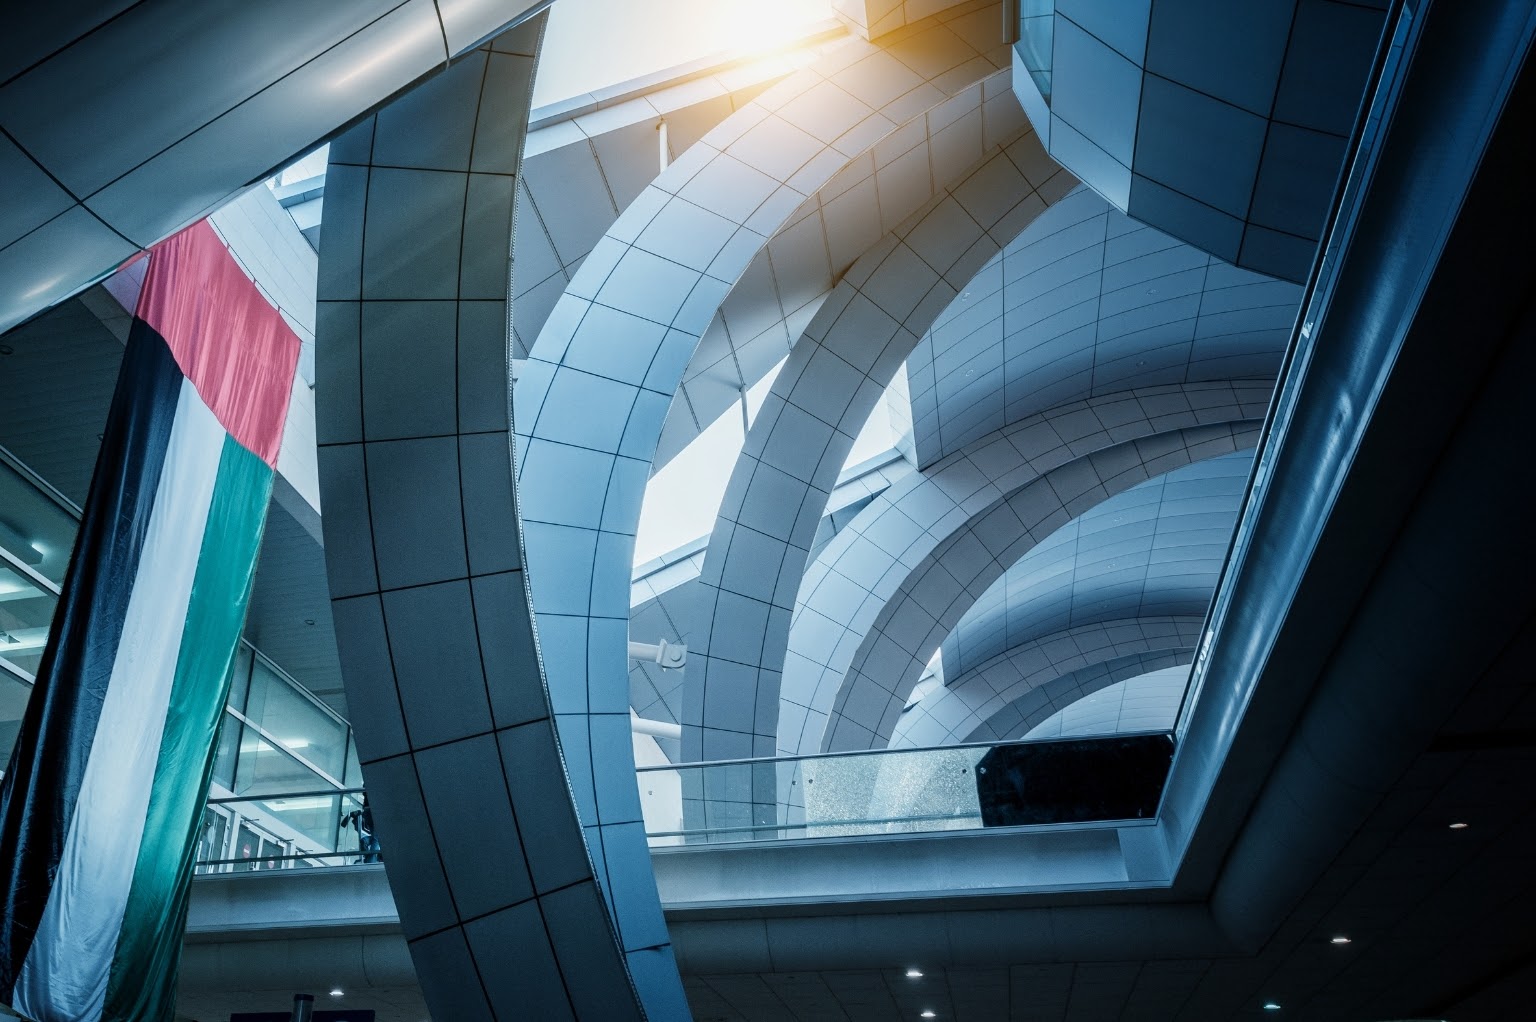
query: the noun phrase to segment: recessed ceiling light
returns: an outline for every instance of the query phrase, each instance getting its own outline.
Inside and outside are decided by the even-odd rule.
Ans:
[[[1263,1004],[1263,1010],[1270,1011],[1277,1011],[1281,1010],[1281,1006],[1279,1003],[1272,1001],[1268,1001]]]
[[[924,974],[922,971],[916,968],[908,968],[905,972],[905,976],[910,979],[922,978]]]
[[[1330,943],[1336,945],[1346,945],[1352,943],[1352,939],[1350,937],[1342,935],[1338,935],[1330,938]]]
[[[344,996],[344,992],[341,988],[338,987],[330,989],[329,996],[333,998],[340,998]]]
[[[925,1010],[920,1013],[920,1017],[926,1019],[931,1019],[936,1017],[936,1013],[932,1010]]]
[[[1469,827],[1469,823],[1457,821],[1459,822],[1453,822],[1448,825],[1450,829],[1457,830],[1466,829]]]

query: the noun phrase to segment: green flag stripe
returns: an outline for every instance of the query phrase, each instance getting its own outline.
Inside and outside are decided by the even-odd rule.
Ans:
[[[209,784],[217,732],[227,697],[233,659],[244,622],[273,480],[273,469],[231,438],[225,438],[206,529],[200,550],[145,825],[114,959],[103,1018],[171,1022],[196,839]]]

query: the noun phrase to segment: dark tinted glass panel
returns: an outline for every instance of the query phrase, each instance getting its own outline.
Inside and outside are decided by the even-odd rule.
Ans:
[[[1170,733],[1003,745],[993,748],[980,761],[975,775],[984,827],[993,827],[1151,818],[1155,815],[1175,747]]]

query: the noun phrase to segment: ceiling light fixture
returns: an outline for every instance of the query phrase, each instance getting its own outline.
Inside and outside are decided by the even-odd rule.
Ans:
[[[1352,939],[1350,937],[1342,935],[1338,935],[1330,938],[1330,943],[1336,945],[1346,945],[1352,943]]]
[[[1272,1012],[1281,1010],[1281,1006],[1279,1003],[1272,1001],[1267,1001],[1262,1006],[1263,1010]]]
[[[929,1009],[921,1012],[919,1017],[926,1019],[936,1018],[936,1014],[933,1010]]]
[[[905,976],[910,979],[915,979],[922,978],[924,974],[922,971],[916,968],[908,968],[905,972]]]
[[[330,989],[329,996],[333,998],[341,998],[344,996],[344,992],[341,988],[338,987]]]
[[[1449,829],[1456,830],[1468,829],[1469,823],[1457,821],[1459,822],[1453,822],[1448,825]]]

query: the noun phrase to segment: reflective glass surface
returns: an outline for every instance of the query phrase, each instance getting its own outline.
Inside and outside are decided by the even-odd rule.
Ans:
[[[1020,31],[1018,49],[1021,60],[1044,99],[1049,103],[1051,97],[1052,75],[1052,56],[1054,40],[1054,0],[1020,0]]]
[[[0,457],[0,547],[56,586],[62,582],[72,548],[77,525],[73,515],[43,492],[13,466]]]
[[[245,716],[285,749],[295,753],[338,780],[345,771],[347,728],[340,720],[328,713],[263,659],[257,656],[252,667],[249,694],[245,703]]]
[[[7,556],[0,556],[0,658],[30,675],[35,676],[45,647],[49,628],[58,597]]]
[[[933,832],[1002,826],[1102,822],[1153,817],[1172,748],[1171,735],[1157,733],[1047,741],[1028,741],[905,750],[886,750],[793,758],[690,764],[639,770],[640,791],[648,835],[653,845]]]
[[[299,683],[242,642],[236,651],[227,706],[240,717],[226,716],[215,757],[214,783],[228,792],[279,791],[338,786],[349,771],[354,783],[359,776],[348,725],[307,692]],[[0,450],[0,754],[8,756],[40,662],[78,526],[77,511],[51,495],[46,486]]]
[[[30,694],[30,686],[20,678],[0,666],[0,770],[4,769],[14,745],[22,716]]]

